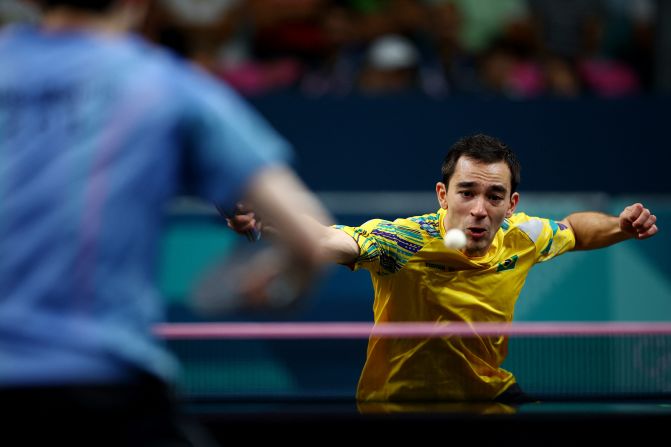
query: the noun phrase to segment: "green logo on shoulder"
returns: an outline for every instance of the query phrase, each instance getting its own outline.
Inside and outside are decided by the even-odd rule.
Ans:
[[[498,272],[507,270],[511,270],[515,268],[518,257],[517,255],[513,255],[513,256],[498,264],[497,271]]]

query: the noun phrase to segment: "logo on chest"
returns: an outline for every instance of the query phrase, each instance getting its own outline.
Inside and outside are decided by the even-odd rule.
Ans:
[[[449,266],[443,264],[430,262],[426,262],[424,263],[427,268],[439,270],[449,272],[454,272],[458,270],[458,268]]]
[[[515,268],[518,257],[517,255],[513,255],[512,257],[508,258],[502,262],[498,264],[498,266],[496,271],[499,272],[507,270],[511,270]]]

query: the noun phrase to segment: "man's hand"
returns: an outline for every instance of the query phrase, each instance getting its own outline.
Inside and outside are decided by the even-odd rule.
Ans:
[[[262,221],[262,219],[250,208],[243,204],[239,203],[236,207],[235,214],[227,216],[226,220],[228,227],[237,233],[242,235],[246,235],[249,239],[249,234],[255,234],[256,236],[255,240],[262,236],[266,239],[272,238],[278,234],[275,228]]]
[[[236,204],[235,214],[226,216],[227,226],[237,233],[243,235],[253,231],[260,231],[260,222],[257,221],[255,214],[252,210],[246,208],[244,204],[240,203]]]
[[[619,225],[621,230],[626,233],[631,235],[637,239],[642,240],[653,236],[658,232],[658,228],[656,224],[656,216],[650,212],[650,210],[646,208],[640,203],[636,203],[625,208],[619,215]]]

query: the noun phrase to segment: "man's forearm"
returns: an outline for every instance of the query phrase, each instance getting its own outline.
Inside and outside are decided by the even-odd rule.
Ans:
[[[620,219],[617,217],[598,212],[580,212],[569,215],[566,219],[574,233],[576,241],[575,250],[585,250],[596,249],[609,246],[622,241],[632,238],[632,234],[623,231],[620,226]]]

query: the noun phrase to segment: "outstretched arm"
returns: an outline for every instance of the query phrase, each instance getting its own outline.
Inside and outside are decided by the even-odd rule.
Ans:
[[[657,233],[656,218],[651,212],[640,203],[636,203],[625,208],[618,217],[596,212],[583,212],[573,213],[560,222],[571,228],[575,236],[576,242],[574,250],[588,250],[606,247],[631,238],[644,239],[651,237]]]
[[[295,233],[297,228],[303,228],[304,232],[312,235],[311,246],[316,249],[319,262],[332,262],[346,264],[353,262],[359,256],[359,247],[352,237],[342,231],[332,227],[327,221],[321,220],[312,213],[305,212],[305,210],[296,209],[294,216],[296,220],[292,226],[285,225],[284,230],[277,225],[277,221],[273,221],[272,216],[265,214],[261,211],[257,212],[257,207],[252,203],[247,202],[239,204],[237,212],[234,216],[230,216],[226,219],[229,227],[238,233],[243,234],[251,230],[260,231],[265,239],[283,239],[287,232]]]
[[[316,265],[323,263],[320,257],[319,246],[321,235],[318,230],[322,226],[328,225],[332,222],[330,214],[313,193],[307,188],[293,171],[284,167],[276,167],[263,170],[252,179],[243,200],[252,209],[256,212],[256,216],[263,216],[264,221],[272,222],[277,234],[274,240],[286,248],[297,260]],[[255,223],[254,219],[248,219],[243,226],[245,231],[253,227]],[[309,221],[302,216],[309,216]],[[240,232],[237,227],[231,227]]]
[[[320,257],[324,262],[333,262],[343,264],[349,264],[354,262],[359,255],[360,251],[359,247],[353,238],[344,232],[333,227],[321,225],[313,219],[305,217],[314,224],[320,227],[316,230],[319,234],[320,243],[319,247]]]

